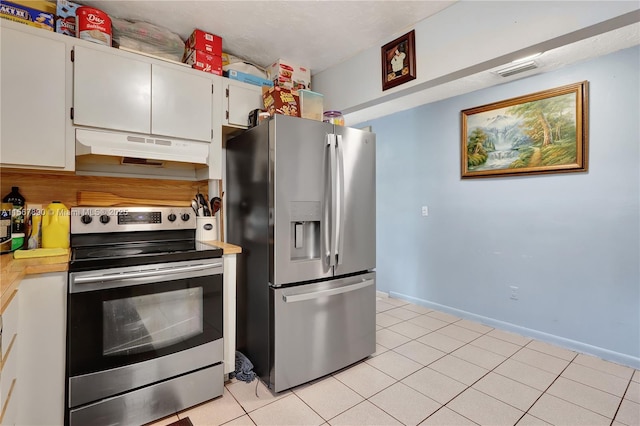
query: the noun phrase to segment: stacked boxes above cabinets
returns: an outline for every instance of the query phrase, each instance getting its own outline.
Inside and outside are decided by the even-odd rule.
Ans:
[[[222,38],[216,35],[197,29],[195,29],[185,44],[185,52],[182,61],[192,66],[192,68],[210,72],[217,75],[222,75]]]

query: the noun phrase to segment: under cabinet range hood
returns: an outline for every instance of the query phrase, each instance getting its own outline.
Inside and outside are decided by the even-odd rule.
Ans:
[[[76,171],[80,174],[129,176],[195,180],[206,178],[206,172],[209,162],[210,143],[190,140],[167,138],[159,136],[75,128]]]
[[[160,160],[198,164],[208,164],[209,144],[205,142],[190,141],[131,134],[80,129],[76,129],[76,156],[91,154],[156,160]]]

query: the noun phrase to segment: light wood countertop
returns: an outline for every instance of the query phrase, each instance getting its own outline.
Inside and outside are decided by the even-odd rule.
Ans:
[[[65,255],[23,259],[14,259],[12,254],[7,254],[0,256],[1,273],[0,286],[0,314],[3,313],[5,308],[22,279],[27,275],[55,272],[65,272],[68,270],[69,252]]]
[[[242,248],[238,246],[220,241],[215,241],[211,240],[213,241],[201,241],[206,244],[214,246],[216,246],[223,249],[223,255],[236,254],[238,254],[242,252]]]

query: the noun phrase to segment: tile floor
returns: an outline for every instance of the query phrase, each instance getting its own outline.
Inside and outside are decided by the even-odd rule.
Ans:
[[[640,371],[572,351],[392,298],[377,298],[377,351],[373,356],[336,373],[274,396],[261,382],[246,383],[233,380],[226,383],[223,396],[157,422],[152,426],[163,426],[187,416],[195,426],[226,425],[529,425],[594,425],[633,426],[640,425]]]

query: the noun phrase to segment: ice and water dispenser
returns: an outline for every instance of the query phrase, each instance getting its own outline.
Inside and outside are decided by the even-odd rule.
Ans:
[[[321,238],[320,227],[322,214],[321,211],[321,203],[318,201],[303,201],[299,202],[290,202],[290,246],[291,260],[299,260],[320,258],[321,248]]]

